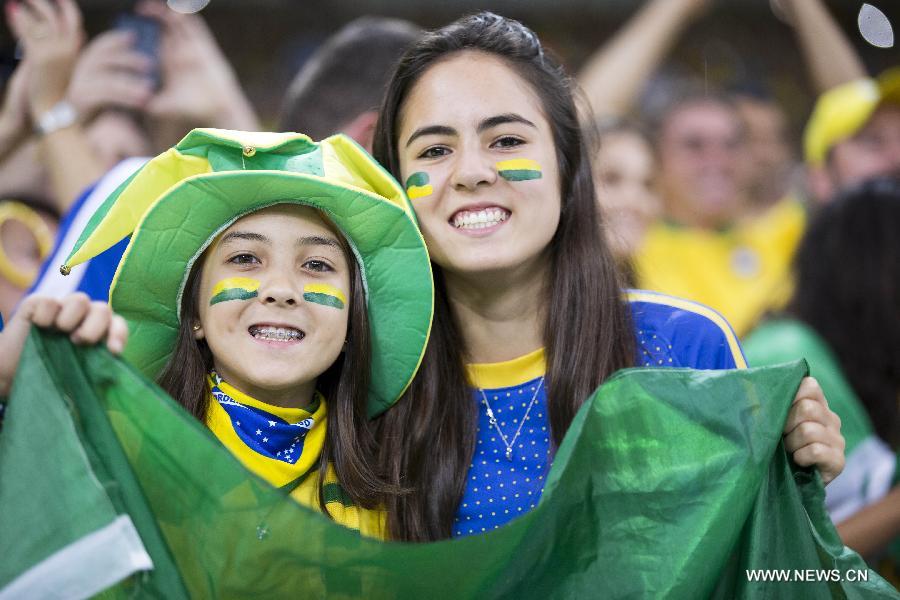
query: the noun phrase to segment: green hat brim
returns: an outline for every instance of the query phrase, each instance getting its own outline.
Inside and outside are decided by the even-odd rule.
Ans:
[[[432,320],[434,293],[431,266],[423,238],[410,216],[400,207],[379,196],[354,187],[336,184],[317,176],[280,171],[253,170],[211,173],[190,177],[172,188],[152,204],[135,230],[120,263],[110,290],[110,304],[129,322],[130,336],[123,356],[154,379],[169,359],[177,338],[181,295],[193,264],[218,235],[240,217],[274,204],[296,204],[314,207],[324,212],[345,235],[359,262],[365,283],[371,336],[371,380],[367,414],[373,418],[394,404],[410,383],[423,357]]]

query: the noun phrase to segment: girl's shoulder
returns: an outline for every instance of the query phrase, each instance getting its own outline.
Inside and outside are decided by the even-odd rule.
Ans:
[[[630,306],[637,344],[637,364],[644,366],[665,367],[682,367],[700,369],[717,369],[746,368],[747,364],[737,337],[725,318],[713,309],[699,303],[655,292],[640,290],[628,290],[626,296]]]

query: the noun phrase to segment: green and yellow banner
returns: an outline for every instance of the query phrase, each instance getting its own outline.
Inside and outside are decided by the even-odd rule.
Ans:
[[[823,490],[817,474],[793,467],[781,444],[781,429],[797,386],[807,370],[804,362],[759,369],[714,372],[682,369],[630,369],[613,375],[580,409],[558,451],[540,503],[532,512],[491,533],[431,544],[386,543],[362,537],[303,507],[243,468],[206,428],[129,365],[100,348],[75,348],[65,336],[41,332],[30,337],[9,402],[0,442],[0,597],[90,596],[106,590],[105,597],[154,598],[525,598],[695,598],[744,599],[899,598],[898,593],[841,543],[822,506]],[[773,570],[789,574],[786,581],[761,580]]]

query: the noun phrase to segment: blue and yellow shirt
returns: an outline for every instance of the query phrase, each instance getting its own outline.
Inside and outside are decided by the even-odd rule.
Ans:
[[[467,484],[453,527],[453,536],[477,534],[494,529],[534,508],[540,499],[546,475],[552,460],[550,453],[550,428],[547,410],[547,397],[542,378],[546,370],[544,349],[538,350],[507,362],[467,365],[467,376],[474,389],[473,401],[478,407],[477,439],[473,459],[467,474]],[[707,307],[688,301],[652,292],[634,291],[628,294],[637,342],[636,364],[651,367],[683,367],[699,369],[746,368],[746,362],[735,334],[722,316]],[[507,460],[507,448],[496,428],[501,430],[509,443],[515,438],[511,456]],[[489,405],[497,426],[492,425],[488,412]]]

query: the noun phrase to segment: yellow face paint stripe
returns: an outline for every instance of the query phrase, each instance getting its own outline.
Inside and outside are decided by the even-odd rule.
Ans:
[[[260,284],[258,280],[242,277],[225,278],[218,282],[213,288],[211,294],[210,305],[231,300],[247,300],[257,297]]]
[[[320,283],[318,284],[308,284],[304,286],[304,292],[303,297],[306,301],[336,308],[342,309],[346,306],[347,300],[343,292],[337,288],[328,284]]]

